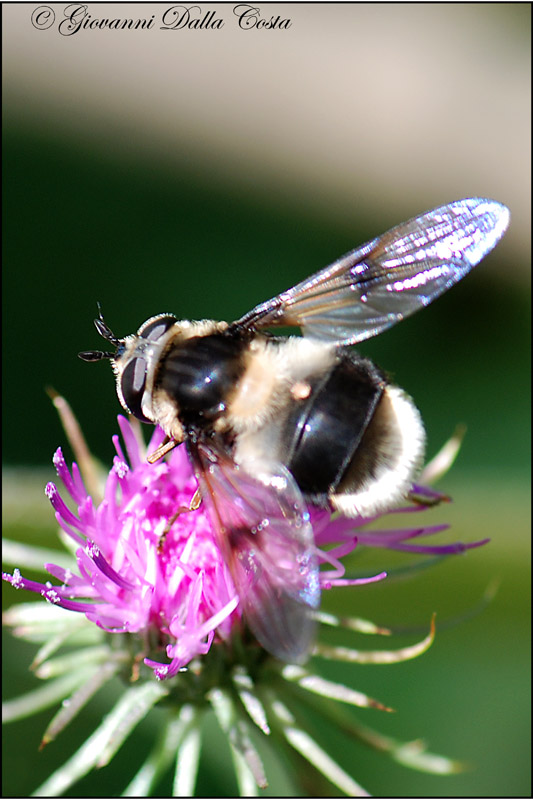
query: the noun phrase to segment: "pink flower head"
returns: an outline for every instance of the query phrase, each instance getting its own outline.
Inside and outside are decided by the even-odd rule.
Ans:
[[[77,573],[54,564],[45,564],[47,571],[61,584],[39,583],[23,578],[18,570],[2,576],[14,586],[39,592],[45,599],[66,609],[84,613],[88,620],[109,633],[140,634],[160,652],[163,645],[170,664],[144,657],[158,679],[170,678],[197,656],[207,653],[214,641],[228,641],[235,627],[241,624],[242,612],[232,578],[214,539],[212,528],[203,503],[193,511],[190,506],[198,486],[184,447],[176,447],[167,460],[149,464],[132,427],[124,417],[118,418],[126,453],[122,449],[118,436],[112,437],[117,455],[106,480],[103,499],[96,508],[86,489],[76,462],[69,471],[60,448],[54,455],[54,465],[66,491],[77,508],[77,514],[69,509],[52,482],[45,489],[61,528],[78,546],[76,550]],[[360,545],[405,550],[420,553],[455,553],[482,543],[429,546],[411,543],[413,539],[442,531],[447,525],[369,531],[362,527],[375,520],[339,518],[333,520],[328,510],[309,508],[319,560],[328,563],[330,568],[320,572],[321,589],[355,585],[386,578],[386,572],[366,578],[345,578],[341,559]],[[147,452],[152,452],[163,442],[163,432],[156,428]],[[437,493],[423,487],[415,487],[417,494],[440,498]],[[400,510],[414,513],[424,511],[425,505],[415,504]]]

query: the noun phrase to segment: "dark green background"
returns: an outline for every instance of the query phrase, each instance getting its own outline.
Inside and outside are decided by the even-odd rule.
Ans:
[[[119,337],[133,332],[151,315],[167,310],[183,318],[235,319],[256,304],[306,277],[348,250],[404,220],[367,215],[361,197],[361,215],[348,230],[324,223],[271,195],[255,194],[229,182],[215,182],[189,159],[169,170],[155,159],[117,159],[97,148],[79,147],[75,142],[8,124],[4,131],[4,352],[4,461],[10,464],[47,464],[62,434],[45,390],[50,385],[70,400],[97,455],[110,455],[109,434],[119,408],[108,363],[88,365],[76,357],[80,350],[106,347],[92,324],[99,300],[108,323]],[[529,297],[505,277],[511,269],[523,271],[523,265],[509,265],[500,249],[488,257],[499,266],[499,276],[480,267],[434,305],[360,347],[413,396],[427,423],[430,452],[436,450],[458,422],[466,422],[469,431],[460,466],[521,473],[529,461],[529,440],[524,426],[529,406]],[[424,211],[426,207],[406,206],[404,219]],[[433,206],[452,200],[435,192]]]

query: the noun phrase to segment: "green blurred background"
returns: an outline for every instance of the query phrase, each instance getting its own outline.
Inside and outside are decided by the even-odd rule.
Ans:
[[[32,5],[15,4],[3,7],[4,67],[3,435],[5,535],[52,546],[55,526],[41,487],[52,477],[51,454],[66,440],[44,387],[52,386],[71,401],[94,453],[110,464],[118,407],[109,365],[81,363],[76,352],[103,346],[92,324],[99,300],[108,323],[118,336],[132,332],[149,316],[167,310],[185,318],[232,319],[396,223],[451,200],[469,196],[490,196],[511,207],[511,228],[495,252],[460,285],[428,309],[360,348],[414,396],[426,423],[431,456],[461,421],[469,428],[459,461],[440,487],[454,496],[454,505],[436,510],[431,521],[451,520],[455,539],[492,538],[490,546],[450,560],[407,582],[395,581],[326,597],[325,605],[391,625],[424,626],[435,609],[441,620],[452,619],[474,607],[493,578],[502,582],[495,600],[476,618],[440,631],[433,649],[418,661],[390,667],[347,667],[328,673],[398,709],[397,715],[358,712],[361,721],[400,738],[425,737],[432,750],[468,761],[473,769],[452,778],[428,777],[407,770],[330,732],[340,761],[372,794],[384,796],[526,796],[530,794],[530,562],[529,558],[530,360],[529,246],[530,198],[530,9],[528,5],[263,5],[262,15],[292,18],[288,31],[239,30],[231,5],[209,4],[226,23],[221,31],[83,31],[65,37],[56,29],[66,6],[52,3],[57,20],[45,31],[31,24]],[[37,747],[49,713],[4,729],[4,795],[26,796],[81,743],[111,703],[109,695],[98,697],[69,734],[38,755]],[[77,792],[95,796],[116,796],[127,783],[131,761],[143,758],[158,727],[156,712],[109,768],[88,778]],[[4,654],[4,694],[11,698],[36,682],[27,671],[32,649],[9,639]],[[234,793],[216,738],[203,758],[199,791],[208,796]],[[92,18],[160,18],[166,5],[88,4]],[[359,571],[396,564],[392,556],[367,554],[356,564]],[[273,781],[270,794],[288,793],[291,787],[280,778]],[[5,602],[13,602],[13,589],[6,587]]]

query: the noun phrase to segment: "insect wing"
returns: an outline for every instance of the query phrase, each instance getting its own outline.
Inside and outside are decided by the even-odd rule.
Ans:
[[[196,467],[202,496],[213,524],[218,545],[230,570],[248,625],[262,646],[279,659],[293,663],[306,661],[314,641],[315,631],[314,609],[319,606],[320,594],[317,559],[312,528],[301,493],[289,471],[284,466],[253,461],[244,468],[235,464],[230,457],[202,442],[189,447]]]
[[[284,326],[300,326],[305,335],[316,339],[348,345],[374,336],[430,303],[468,273],[497,243],[507,228],[510,215],[506,207],[492,200],[473,198],[454,202],[426,213],[397,226],[381,236],[348,253],[326,268],[275,298],[257,307],[241,320],[241,324],[252,323],[255,327]]]

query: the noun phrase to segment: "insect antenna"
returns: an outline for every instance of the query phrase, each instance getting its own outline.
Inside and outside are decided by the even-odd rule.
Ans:
[[[105,321],[102,312],[101,308],[100,303],[97,303],[98,310],[99,314],[98,318],[93,321],[98,332],[102,337],[116,346],[120,345],[121,340],[115,336]]]
[[[105,321],[102,312],[100,302],[97,303],[99,317],[93,321],[99,334],[107,341],[117,347],[121,344],[122,340],[115,336]],[[93,351],[83,351],[77,354],[83,361],[91,362],[106,359],[112,359],[115,357],[116,353],[92,350]]]

